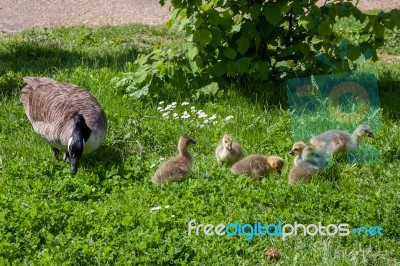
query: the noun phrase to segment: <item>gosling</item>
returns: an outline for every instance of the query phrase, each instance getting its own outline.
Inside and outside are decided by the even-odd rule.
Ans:
[[[246,175],[250,177],[255,181],[259,180],[264,176],[268,174],[273,171],[280,173],[282,168],[284,164],[284,160],[280,157],[276,156],[272,156],[268,157],[261,155],[250,155],[235,163],[231,168],[231,172],[236,175],[242,174]]]
[[[292,148],[289,152],[289,154],[294,155],[296,155],[295,156],[294,162],[296,166],[296,163],[297,159],[301,154],[305,147],[307,147],[307,145],[303,142],[295,142],[292,147]]]
[[[317,176],[322,173],[323,170],[326,166],[326,160],[325,153],[322,151],[310,146],[306,146],[301,153],[295,157],[294,161],[294,165],[289,173],[289,183],[293,184],[299,182],[300,180],[309,181],[311,180],[313,176]]]
[[[357,148],[361,137],[367,137],[374,138],[374,134],[370,128],[367,124],[360,124],[355,130],[352,134],[344,131],[338,130],[331,130],[323,133],[319,135],[315,136],[310,139],[310,143],[319,149],[323,149],[327,151],[328,155],[333,155],[339,153],[345,152],[349,150]]]
[[[152,183],[159,185],[169,181],[182,181],[187,174],[188,174],[192,167],[193,161],[192,155],[189,153],[188,148],[193,144],[195,144],[195,142],[190,136],[186,135],[182,135],[179,140],[178,145],[178,150],[179,154],[175,157],[168,160],[163,163],[152,178]]]
[[[242,159],[243,155],[243,152],[240,144],[234,140],[233,139],[232,135],[228,134],[225,134],[222,139],[221,143],[216,147],[215,152],[216,157],[218,162],[222,164],[226,164],[231,165]]]

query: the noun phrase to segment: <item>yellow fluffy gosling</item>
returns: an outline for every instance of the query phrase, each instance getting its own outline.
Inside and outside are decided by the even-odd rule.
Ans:
[[[178,145],[178,150],[179,154],[175,157],[168,160],[163,163],[152,178],[152,182],[155,184],[160,185],[168,181],[179,181],[183,180],[185,176],[191,169],[193,163],[193,159],[191,155],[187,149],[193,144],[195,144],[195,142],[190,136],[186,135],[182,135],[179,140]]]
[[[243,156],[243,152],[240,144],[234,140],[233,141],[233,137],[229,134],[225,134],[222,139],[221,143],[216,147],[215,154],[218,162],[221,163],[225,163],[231,165],[240,160]]]
[[[280,172],[284,164],[284,160],[280,157],[276,156],[272,156],[268,157],[261,155],[250,155],[235,163],[231,168],[231,172],[236,175],[241,174],[246,175],[250,177],[255,181],[260,180],[264,176],[268,174],[272,171],[276,171]]]

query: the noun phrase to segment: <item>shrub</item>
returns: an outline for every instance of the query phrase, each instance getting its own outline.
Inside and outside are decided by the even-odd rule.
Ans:
[[[349,1],[335,0],[320,7],[316,5],[317,0],[288,1],[238,0],[234,1],[224,0],[203,1],[199,0],[172,0],[173,12],[169,24],[172,28],[186,33],[186,42],[172,47],[156,47],[150,54],[138,56],[135,71],[127,73],[116,83],[116,87],[124,87],[132,97],[139,98],[150,93],[154,93],[165,84],[197,90],[221,79],[240,80],[251,78],[258,82],[270,79],[281,79],[290,76],[300,76],[323,73],[348,71],[356,68],[359,63],[369,58],[377,59],[376,50],[383,45],[385,28],[392,29],[400,24],[400,13],[397,9],[387,13],[382,12],[377,15],[364,14]],[[359,31],[349,33],[345,24],[357,24]]]

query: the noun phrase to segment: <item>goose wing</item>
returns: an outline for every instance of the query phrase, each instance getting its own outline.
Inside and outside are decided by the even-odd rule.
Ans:
[[[81,113],[85,118],[87,124],[94,132],[100,128],[105,133],[107,126],[105,114],[97,100],[87,91],[75,85],[69,83],[59,82],[47,78],[27,77],[23,77],[25,85],[21,92],[21,100],[28,118],[30,120],[35,131],[47,140],[58,142],[67,142],[72,130],[72,119],[77,113]]]

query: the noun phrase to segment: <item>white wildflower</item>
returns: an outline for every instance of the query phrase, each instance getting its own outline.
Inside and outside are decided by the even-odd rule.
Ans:
[[[173,106],[177,106],[175,105],[178,103],[174,102],[170,104]]]
[[[212,120],[216,119],[217,115],[216,117],[216,114],[214,114],[208,119]]]
[[[187,102],[182,102],[182,104],[180,105],[185,106],[190,104]]]
[[[200,110],[196,113],[198,114],[198,118],[206,118],[207,116],[207,115],[204,111]]]
[[[184,111],[184,112],[181,117],[181,118],[186,119],[190,117],[190,114],[186,111]]]
[[[170,205],[166,205],[165,207],[166,209],[170,208]]]
[[[209,122],[208,118],[207,120],[206,118],[203,122],[205,123],[203,124],[208,124]]]
[[[163,111],[163,108],[162,107],[158,107],[157,110],[159,111]]]
[[[234,116],[230,115],[226,117],[225,120],[228,121],[232,119],[233,117]]]
[[[163,117],[168,117],[168,116],[170,112],[168,111],[169,112],[165,112],[163,115]]]
[[[178,113],[173,113],[173,117],[177,117],[178,115]]]
[[[164,101],[160,101],[159,104],[160,105],[164,104]]]
[[[153,212],[162,208],[161,206],[156,206],[158,207],[154,207],[150,208],[150,211]]]
[[[177,217],[175,215],[171,215],[172,219],[173,218]]]
[[[195,110],[195,106],[191,106],[190,110],[191,108],[191,110]]]
[[[174,108],[172,105],[167,105],[167,107],[163,110],[168,111]]]

